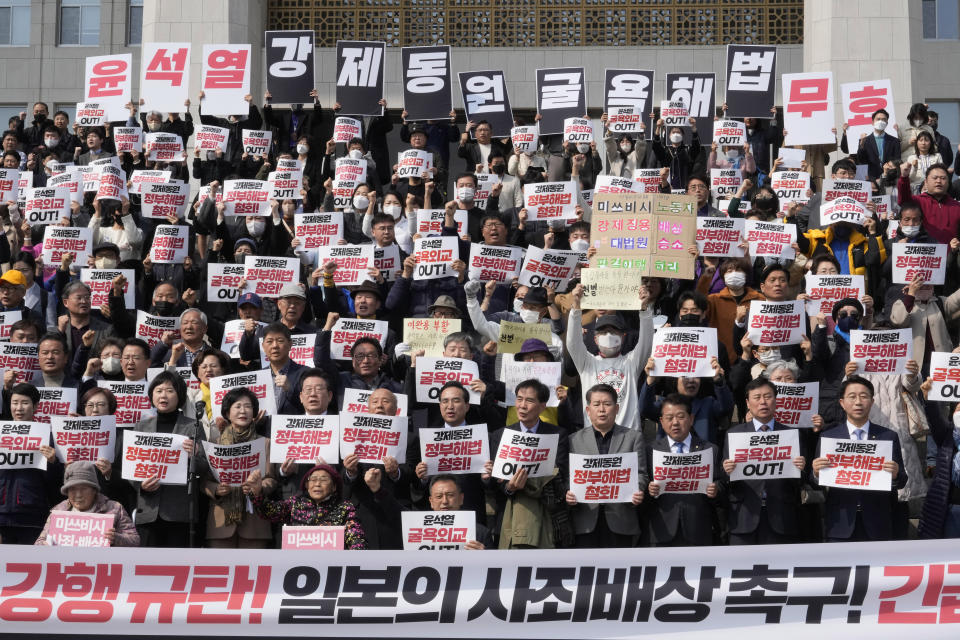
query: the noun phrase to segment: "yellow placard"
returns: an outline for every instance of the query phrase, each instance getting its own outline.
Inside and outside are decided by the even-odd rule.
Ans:
[[[444,341],[447,335],[461,331],[461,320],[444,318],[409,318],[404,320],[403,342],[410,345],[411,349],[410,353],[414,354],[423,349],[427,357],[443,357]]]
[[[541,340],[549,347],[552,343],[550,325],[546,323],[521,323],[502,321],[500,325],[500,332],[498,344],[498,353],[518,353],[524,341],[531,338],[535,338]]]

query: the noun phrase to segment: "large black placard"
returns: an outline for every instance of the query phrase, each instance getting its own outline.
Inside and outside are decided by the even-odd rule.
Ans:
[[[646,125],[644,136],[648,140],[652,138],[654,127],[654,120],[649,116],[653,111],[653,99],[654,71],[650,70],[628,69],[606,69],[605,74],[604,97],[604,111],[609,114],[611,107],[636,107],[643,116],[643,120]]]
[[[449,119],[449,113],[452,109],[451,80],[451,53],[449,45],[436,47],[403,47],[401,53],[403,69],[404,97],[404,108],[407,112],[407,119],[412,121]]]
[[[337,41],[337,69],[336,100],[341,106],[340,114],[356,116],[371,115],[382,115],[383,109],[378,103],[383,97],[384,86],[385,42],[353,41]]]
[[[715,73],[667,73],[666,77],[667,95],[665,99],[683,101],[688,107],[690,116],[697,119],[697,132],[702,145],[709,145],[712,141],[716,102],[715,101]]]
[[[727,45],[726,92],[727,116],[734,118],[752,117],[757,118],[772,118],[771,110],[775,102],[776,76],[776,46],[748,45]]]
[[[541,116],[539,127],[541,135],[562,134],[564,120],[573,117],[583,117],[587,111],[586,100],[584,67],[570,68],[537,69],[536,79],[538,102],[538,112]]]
[[[501,71],[471,71],[458,73],[467,120],[477,122],[485,120],[491,124],[493,137],[509,137],[513,122],[513,117],[506,85],[505,74]]]
[[[267,73],[267,89],[271,94],[273,103],[302,103],[313,102],[309,94],[314,88],[314,31],[265,31],[265,42]]]

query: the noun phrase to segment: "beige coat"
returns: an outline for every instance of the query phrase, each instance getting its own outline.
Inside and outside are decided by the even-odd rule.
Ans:
[[[258,515],[245,510],[241,521],[237,524],[226,524],[226,511],[222,505],[222,498],[216,495],[218,483],[210,476],[205,484],[204,490],[210,501],[207,521],[206,538],[212,540],[231,538],[236,532],[240,538],[254,540],[272,539],[271,523]],[[263,481],[263,490],[265,495],[271,495],[277,489],[276,465],[266,464],[267,471]],[[269,461],[270,453],[270,442],[267,438],[265,456]],[[219,437],[213,441],[220,442]]]
[[[916,301],[909,314],[902,300],[897,300],[892,306],[890,312],[890,321],[893,326],[899,328],[911,327],[913,334],[913,349],[914,357],[918,362],[922,362],[925,352],[926,331],[929,330],[934,343],[932,351],[943,352],[951,352],[954,346],[948,331],[948,323],[960,318],[960,289],[948,297],[940,296],[944,313],[940,312],[940,305],[932,298],[927,302]]]

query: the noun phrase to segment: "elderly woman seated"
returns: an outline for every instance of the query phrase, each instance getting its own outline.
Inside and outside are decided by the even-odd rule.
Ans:
[[[305,475],[300,485],[301,493],[282,500],[265,499],[262,494],[263,477],[258,470],[251,473],[243,487],[243,491],[251,498],[252,505],[260,516],[272,522],[288,525],[331,526],[344,526],[344,549],[361,550],[366,548],[365,534],[352,503],[343,499],[343,486],[340,474],[331,465],[319,464],[311,468]]]
[[[119,503],[109,499],[99,491],[99,484],[94,463],[87,461],[76,461],[67,466],[61,491],[68,498],[53,507],[51,513],[59,511],[69,511],[100,514],[109,514],[113,516],[113,526],[105,532],[105,536],[109,541],[111,546],[140,546],[140,537],[130,517]],[[50,516],[35,544],[48,545],[53,544],[47,537],[51,520]]]

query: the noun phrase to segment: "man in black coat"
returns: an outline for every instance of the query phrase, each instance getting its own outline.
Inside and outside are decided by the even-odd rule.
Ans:
[[[903,488],[907,482],[898,435],[890,429],[871,423],[869,417],[874,399],[874,388],[871,381],[853,374],[841,386],[838,400],[846,415],[846,421],[823,432],[812,467],[812,481],[818,482],[823,469],[837,465],[834,461],[820,455],[823,438],[868,442],[881,441],[892,441],[892,460],[883,461],[882,470],[892,475],[891,489],[887,491],[828,487],[825,508],[825,533],[828,542],[892,540],[894,525],[894,507],[897,500],[897,490]]]
[[[673,392],[664,399],[661,410],[661,424],[667,435],[656,440],[649,450],[647,466],[653,479],[648,486],[648,492],[652,499],[645,501],[649,505],[648,520],[651,541],[654,546],[668,547],[679,546],[704,546],[713,544],[713,516],[715,500],[719,494],[719,488],[716,481],[718,476],[718,448],[713,444],[703,440],[691,431],[694,422],[691,400]],[[708,450],[712,450],[713,462],[713,481],[708,486],[705,494],[663,493],[664,483],[656,479],[656,472],[653,465],[653,451],[680,454]]]
[[[723,482],[727,489],[729,500],[728,522],[731,545],[750,544],[782,544],[796,542],[800,536],[799,514],[801,502],[801,480],[789,478],[766,480],[762,479],[730,481],[728,475],[736,469],[737,462],[731,458],[729,440],[724,447],[723,469],[725,474]],[[735,425],[727,433],[761,433],[790,430],[791,428],[775,421],[776,399],[776,386],[765,377],[753,379],[746,387],[747,406],[753,418],[751,422]],[[803,472],[806,464],[805,457],[797,455],[789,462]]]

